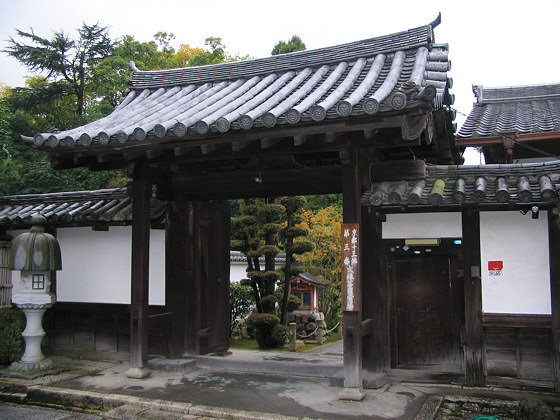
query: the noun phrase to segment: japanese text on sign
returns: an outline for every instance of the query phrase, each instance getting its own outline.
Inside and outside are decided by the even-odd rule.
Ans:
[[[355,224],[344,224],[342,227],[342,300],[343,310],[350,311],[359,311],[358,301],[359,287],[359,239],[358,235],[359,229],[359,225]]]

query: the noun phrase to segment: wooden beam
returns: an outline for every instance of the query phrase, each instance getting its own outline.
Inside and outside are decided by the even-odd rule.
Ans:
[[[173,193],[178,194],[183,194],[190,199],[200,200],[223,199],[269,196],[294,195],[300,194],[305,195],[333,193],[340,193],[342,189],[342,166],[325,166],[321,167],[270,171],[261,174],[257,171],[238,172],[219,174],[209,174],[201,176],[185,177],[177,177],[173,182]]]
[[[502,144],[505,137],[500,135],[494,136],[466,138],[457,137],[454,143],[458,146],[472,146],[472,147],[496,144]],[[510,137],[515,137],[516,140],[520,142],[527,142],[547,140],[558,140],[560,137],[560,131],[552,131],[550,132],[530,133],[524,134],[520,133],[516,134],[510,133],[504,134]]]
[[[135,165],[133,174],[132,191],[133,208],[132,213],[132,247],[131,272],[130,345],[130,369],[125,373],[127,377],[140,378],[148,376],[152,372],[147,368],[148,354],[148,335],[149,331],[148,318],[149,263],[150,217],[151,184],[149,173],[149,168],[145,166]]]
[[[463,247],[464,253],[464,289],[465,311],[465,335],[463,345],[465,373],[465,386],[485,386],[485,369],[484,336],[482,321],[481,270],[480,237],[480,212],[463,211],[462,216]]]

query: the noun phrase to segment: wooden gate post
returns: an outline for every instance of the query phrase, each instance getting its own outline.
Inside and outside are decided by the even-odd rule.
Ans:
[[[465,386],[484,386],[486,377],[484,347],[484,334],[482,322],[481,267],[480,242],[480,212],[464,211],[462,215],[463,248],[464,252],[464,270],[465,330],[465,335],[463,344],[465,367]]]
[[[148,354],[148,336],[149,332],[148,317],[149,260],[150,222],[150,203],[152,190],[148,166],[134,164],[132,188],[132,247],[131,270],[130,344],[130,368],[124,373],[127,377],[140,379],[149,376],[152,372],[147,368]]]
[[[340,394],[340,399],[361,401],[365,395],[362,389],[362,316],[360,246],[359,242],[361,213],[361,181],[358,154],[356,149],[349,145],[341,151],[341,159],[344,163],[343,174],[343,226],[342,231],[343,253],[347,247],[346,256],[343,255],[343,303],[344,335],[343,339],[344,389]],[[344,258],[348,258],[345,264]]]
[[[548,210],[549,241],[550,280],[551,294],[551,315],[552,326],[551,330],[552,338],[552,356],[554,380],[555,391],[560,393],[560,262],[557,257],[560,253],[560,228],[558,216],[554,214],[553,210]]]

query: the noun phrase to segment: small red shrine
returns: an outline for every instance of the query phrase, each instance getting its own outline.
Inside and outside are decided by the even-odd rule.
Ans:
[[[319,311],[319,288],[329,284],[308,273],[301,273],[301,274],[293,278],[291,284],[291,294],[297,297],[301,300],[301,304],[298,310],[313,311]]]

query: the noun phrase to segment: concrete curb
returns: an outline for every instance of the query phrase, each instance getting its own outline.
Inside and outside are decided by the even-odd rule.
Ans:
[[[269,413],[263,413],[177,402],[158,399],[153,399],[117,394],[106,394],[97,392],[51,387],[40,385],[28,386],[25,393],[21,393],[21,385],[12,391],[6,388],[0,393],[0,400],[4,401],[78,410],[99,412],[102,417],[114,418],[110,412],[124,405],[129,406],[128,410],[139,414],[147,409],[181,414],[222,419],[265,420],[269,419],[278,420],[294,420],[302,418]],[[136,411],[132,407],[139,407]],[[123,418],[119,414],[118,418]]]

